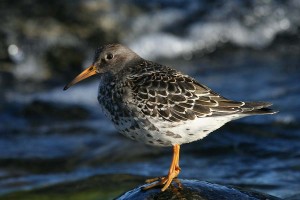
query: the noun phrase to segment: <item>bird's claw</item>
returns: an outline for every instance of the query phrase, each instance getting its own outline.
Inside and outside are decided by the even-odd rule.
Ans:
[[[162,186],[164,187],[160,190],[163,191],[164,191],[169,187],[173,180],[174,179],[176,178],[180,171],[180,167],[179,169],[176,168],[173,172],[168,174],[169,175],[164,177],[160,177],[149,179],[148,179],[144,182],[151,184],[142,188],[143,190],[147,190],[156,187]]]

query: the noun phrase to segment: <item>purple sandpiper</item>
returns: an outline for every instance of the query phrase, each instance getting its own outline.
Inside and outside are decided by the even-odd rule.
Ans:
[[[229,121],[252,115],[271,114],[277,113],[269,107],[273,104],[264,102],[252,102],[234,101],[226,98],[213,91],[205,85],[201,84],[193,78],[174,69],[142,58],[130,49],[120,44],[111,44],[98,48],[96,51],[93,63],[66,86],[64,90],[80,81],[93,75],[99,74],[101,79],[98,95],[98,100],[105,113],[112,121],[119,132],[132,139],[150,145],[166,147],[173,146],[173,159],[167,176],[147,180],[146,182],[151,183],[143,189],[149,189],[158,186],[162,187],[162,191],[166,190],[169,186],[174,178],[180,173],[179,160],[180,145],[199,140],[203,138],[213,131],[219,128]]]

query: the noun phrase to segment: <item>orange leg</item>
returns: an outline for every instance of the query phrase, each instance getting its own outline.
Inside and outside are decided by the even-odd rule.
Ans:
[[[179,161],[180,145],[177,144],[173,146],[173,157],[169,171],[168,175],[164,177],[150,179],[146,180],[146,183],[152,183],[152,184],[148,186],[143,188],[143,190],[147,190],[157,186],[162,186],[164,187],[160,190],[163,191],[165,191],[169,186],[174,178],[176,178],[180,172]],[[157,181],[159,182],[156,182]]]

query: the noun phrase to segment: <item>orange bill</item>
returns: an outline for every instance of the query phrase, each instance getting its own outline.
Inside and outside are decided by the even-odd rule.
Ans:
[[[68,84],[65,86],[63,90],[66,90],[73,85],[87,78],[96,74],[97,74],[96,66],[92,65],[90,66],[77,76]]]

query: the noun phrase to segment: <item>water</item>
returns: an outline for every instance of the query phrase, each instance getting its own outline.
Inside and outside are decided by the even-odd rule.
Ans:
[[[128,5],[119,1],[102,3],[91,1],[76,1],[69,9],[74,6],[96,13],[103,8],[99,5],[105,4],[105,14],[100,14],[84,20],[90,20],[92,24],[100,18],[110,19],[112,24],[120,24],[120,28],[126,33],[118,36],[120,41],[128,45],[145,58],[156,60],[163,64],[170,65],[194,77],[201,82],[226,97],[238,100],[255,100],[272,102],[279,113],[275,115],[251,117],[232,122],[201,141],[182,146],[182,153],[180,162],[182,169],[181,178],[205,180],[222,184],[236,185],[260,191],[284,198],[300,193],[300,137],[299,133],[300,89],[300,47],[299,27],[300,19],[300,1],[215,1],[153,1],[149,2],[133,1]],[[127,174],[146,176],[158,176],[166,173],[171,160],[171,150],[167,148],[155,148],[136,143],[125,138],[116,132],[113,126],[103,115],[97,101],[97,79],[79,84],[66,91],[62,91],[63,86],[74,76],[63,75],[75,70],[68,65],[71,70],[48,68],[54,64],[43,56],[54,46],[75,44],[81,46],[85,56],[80,65],[88,66],[91,60],[93,49],[91,44],[94,40],[81,35],[75,37],[71,32],[65,31],[67,40],[58,37],[59,32],[43,33],[37,37],[24,32],[25,38],[13,37],[18,32],[4,20],[3,27],[8,27],[9,33],[5,32],[8,60],[1,60],[0,125],[0,194],[6,194],[84,179],[98,175],[115,174]],[[56,17],[50,13],[48,17],[54,20],[52,26],[60,27],[57,22],[65,23],[67,19]],[[103,30],[110,33],[114,31],[112,27],[101,24]],[[64,54],[57,57],[58,61],[69,58]],[[39,14],[25,16],[35,20]],[[28,31],[31,27],[27,19],[25,25]],[[87,25],[87,30],[94,30],[92,26]],[[14,15],[14,8],[8,7]]]

